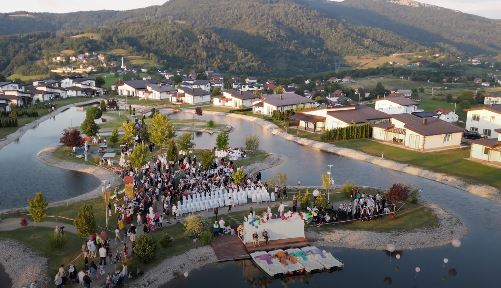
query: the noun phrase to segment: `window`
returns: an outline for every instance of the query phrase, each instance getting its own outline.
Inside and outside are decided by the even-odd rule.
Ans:
[[[480,119],[480,115],[478,114],[473,114],[472,117],[472,121],[479,121]]]
[[[478,128],[476,127],[470,127],[470,131],[474,132],[478,132]]]
[[[451,136],[453,135],[449,134],[445,134],[444,137],[443,142],[446,143],[444,142],[449,142],[450,141],[452,137]]]
[[[489,148],[484,146],[483,153],[483,154],[488,155],[489,153]]]
[[[486,136],[490,137],[491,135],[491,130],[489,129],[483,129],[483,135]]]

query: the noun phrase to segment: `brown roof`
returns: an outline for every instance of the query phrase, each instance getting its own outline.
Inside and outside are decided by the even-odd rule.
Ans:
[[[492,93],[487,96],[488,97],[501,97],[501,92],[494,92],[496,93]]]
[[[375,123],[370,125],[373,127],[375,127],[385,129],[385,130],[391,128],[395,126],[392,123],[388,122],[383,122],[381,123]]]
[[[498,133],[501,133],[501,129],[495,129],[494,131]]]
[[[367,106],[355,106],[354,109],[343,110],[335,111],[328,111],[327,114],[346,123],[365,123],[371,120],[390,119],[390,115]]]
[[[463,110],[465,111],[470,111],[483,110],[487,110],[496,113],[501,113],[501,104],[496,104],[498,105],[484,106],[476,107]]]
[[[483,138],[484,139],[473,140],[472,143],[475,144],[476,144],[489,147],[491,148],[495,148],[496,147],[501,146],[501,142],[494,138],[489,139]]]
[[[297,120],[308,122],[312,123],[325,122],[326,118],[326,117],[301,113],[296,113],[290,118]]]
[[[393,96],[389,95],[391,96],[379,100],[387,100],[400,105],[405,106],[410,106],[417,105],[417,103],[409,98],[402,96]]]
[[[463,128],[461,128],[455,125],[439,119],[437,118],[420,118],[416,116],[409,114],[396,114],[391,117],[404,123],[404,127],[410,130],[425,136],[445,134],[458,133],[463,132]]]
[[[225,92],[231,95],[232,97],[243,100],[249,100],[259,98],[259,97],[255,95],[251,92],[245,91],[227,90],[226,90],[222,92],[224,93]]]

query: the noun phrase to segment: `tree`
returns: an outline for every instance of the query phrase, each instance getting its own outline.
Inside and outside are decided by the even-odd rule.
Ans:
[[[148,130],[150,139],[154,144],[160,147],[164,147],[168,144],[170,139],[172,139],[175,135],[172,124],[167,117],[161,113],[155,113],[152,119],[150,126]]]
[[[177,145],[180,151],[184,151],[186,152],[193,148],[195,144],[192,142],[193,138],[193,137],[192,133],[186,132],[184,133],[178,137],[177,141]]]
[[[99,108],[102,112],[106,112],[107,110],[107,106],[105,101],[103,100],[101,100],[100,103],[100,108]]]
[[[99,76],[95,78],[95,85],[98,87],[103,87],[105,83],[105,79],[103,77]]]
[[[327,208],[328,204],[328,202],[326,198],[323,193],[320,193],[315,199],[315,203],[314,203],[317,208]]]
[[[100,108],[96,107],[89,107],[86,111],[86,118],[89,118],[98,119],[102,117],[102,112]]]
[[[46,215],[46,210],[48,206],[47,202],[44,198],[41,192],[36,192],[34,198],[28,200],[28,211],[30,214],[34,222],[42,222],[43,219]]]
[[[178,75],[174,75],[172,78],[173,83],[177,85],[181,83],[183,80],[182,76]]]
[[[374,95],[378,96],[382,96],[386,94],[387,92],[387,91],[381,82],[378,82],[376,85],[375,89],[373,91]]]
[[[202,232],[204,228],[203,224],[203,220],[201,216],[199,215],[191,215],[186,218],[186,219],[183,225],[185,230],[185,233],[192,237],[198,237]]]
[[[145,144],[139,144],[135,146],[130,155],[129,158],[132,167],[138,170],[139,169],[147,163],[149,154],[149,149],[147,145]]]
[[[258,97],[261,97],[262,95],[262,91],[260,90],[254,90],[253,92],[253,96],[254,95]]]
[[[229,146],[229,134],[226,132],[221,132],[217,135],[216,142],[216,146],[218,150],[224,150],[228,148]]]
[[[156,247],[157,247],[155,241],[149,235],[145,234],[138,236],[134,244],[133,253],[145,264],[150,262],[154,259]]]
[[[283,86],[281,85],[279,85],[275,87],[274,90],[274,94],[284,94],[285,92],[285,90]]]
[[[236,185],[239,185],[243,183],[245,179],[245,174],[243,170],[244,169],[239,168],[233,173],[232,177],[233,181]]]
[[[284,186],[287,182],[287,174],[283,173],[279,173],[272,175],[268,180],[267,182],[270,187],[277,186]]]
[[[91,136],[95,136],[99,131],[99,126],[95,123],[94,118],[94,114],[89,114],[91,115],[87,115],[80,127],[83,133],[84,132],[86,135]]]
[[[97,228],[94,213],[93,206],[88,204],[84,204],[80,209],[77,216],[74,220],[74,224],[78,231],[80,235],[80,236],[85,237],[95,232]]]
[[[134,141],[135,133],[135,124],[128,120],[122,124],[122,128],[124,132],[124,133],[122,136],[122,142],[125,143],[131,143]]]
[[[211,89],[211,94],[213,97],[218,96],[221,94],[221,89],[218,87],[213,87],[212,91]]]
[[[395,185],[394,183],[386,193],[386,195],[387,199],[394,203],[407,201],[410,192],[410,188],[404,184],[396,183]]]
[[[62,136],[59,141],[62,144],[68,147],[79,147],[83,145],[84,143],[83,139],[82,139],[80,131],[76,129],[65,129],[62,134]]]
[[[200,153],[199,158],[200,156],[200,161],[201,165],[204,170],[207,170],[213,162],[215,158],[214,154],[212,151],[208,150],[202,150]]]
[[[246,137],[245,142],[246,150],[252,151],[253,152],[258,150],[260,141],[258,137],[254,135],[250,135]]]
[[[178,156],[178,149],[175,141],[171,139],[172,140],[169,140],[167,147],[167,160],[173,162],[177,160]]]
[[[111,135],[109,139],[110,144],[113,146],[114,146],[118,143],[119,139],[119,135],[118,130],[116,127],[114,130],[113,128]]]

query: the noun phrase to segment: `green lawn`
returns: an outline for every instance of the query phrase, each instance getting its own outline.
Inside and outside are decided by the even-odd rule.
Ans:
[[[253,153],[248,153],[246,158],[244,158],[234,161],[235,165],[240,166],[247,166],[252,164],[261,162],[265,160],[269,155],[270,154],[264,151],[257,151]]]
[[[444,108],[448,109],[452,111],[454,110],[454,104],[441,100],[426,98],[427,99],[422,99],[419,103],[419,108],[429,112],[432,112],[439,108]]]
[[[49,277],[58,269],[61,264],[67,265],[80,254],[80,250],[83,239],[76,235],[71,233],[65,233],[66,244],[64,248],[60,250],[51,248],[49,240],[52,236],[55,229],[50,228],[36,227],[27,227],[16,230],[4,232],[0,232],[0,238],[16,240],[24,244],[28,247],[41,254],[41,256],[48,258]]]
[[[351,140],[334,142],[334,144],[339,146],[357,150],[376,156],[380,156],[384,153],[384,158],[394,160],[398,162],[405,163],[434,171],[456,176],[469,182],[487,184],[497,188],[501,190],[501,169],[495,168],[464,159],[469,157],[469,149],[457,149],[439,152],[431,152],[425,153],[403,149],[369,140],[363,139],[361,140]]]

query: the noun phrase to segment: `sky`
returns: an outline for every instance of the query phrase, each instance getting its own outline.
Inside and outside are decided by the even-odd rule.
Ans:
[[[18,1],[8,0],[1,0],[0,12],[27,11],[32,12],[53,12],[60,13],[76,11],[95,10],[107,9],[110,10],[125,10],[144,7],[152,5],[162,5],[167,0],[22,0]],[[420,0],[420,2],[431,4],[482,16],[495,19],[501,19],[501,0]]]

